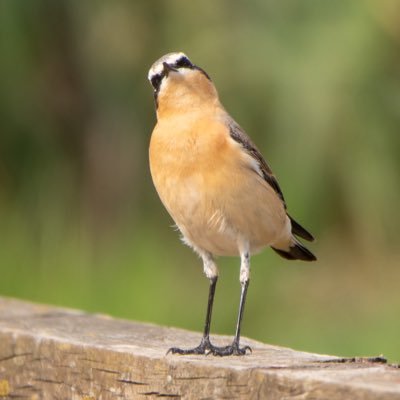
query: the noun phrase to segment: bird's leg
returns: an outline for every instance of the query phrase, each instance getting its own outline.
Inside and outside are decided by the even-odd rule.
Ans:
[[[214,298],[216,286],[218,278],[218,270],[210,253],[205,253],[207,254],[202,255],[204,267],[204,271],[210,281],[208,301],[203,337],[200,344],[196,347],[191,349],[182,349],[175,347],[169,349],[167,353],[186,355],[189,354],[204,354],[208,351],[212,352],[212,350],[217,349],[210,342],[209,333],[210,335],[210,328]]]
[[[231,345],[224,347],[216,347],[212,346],[210,349],[210,353],[217,356],[240,355],[245,355],[247,351],[251,352],[251,348],[249,346],[245,346],[241,348],[239,345],[240,340],[240,336],[241,324],[243,316],[246,297],[249,283],[250,265],[250,256],[248,251],[241,253],[241,267],[240,272],[241,294],[238,315],[236,327],[236,331],[234,339]]]

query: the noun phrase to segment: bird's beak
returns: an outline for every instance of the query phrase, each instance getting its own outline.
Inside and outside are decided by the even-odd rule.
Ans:
[[[168,63],[164,62],[163,63],[163,71],[166,77],[168,77],[169,72],[174,71],[174,72],[178,72],[179,71],[175,68],[169,65]]]

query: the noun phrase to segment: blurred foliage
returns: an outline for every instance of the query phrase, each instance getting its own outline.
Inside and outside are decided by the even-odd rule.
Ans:
[[[312,265],[281,260],[268,249],[254,259],[243,334],[264,341],[311,351],[352,355],[385,355],[400,362],[400,301],[399,294],[400,268],[399,226],[400,180],[400,13],[399,1],[250,1],[206,0],[199,2],[176,0],[95,1],[4,0],[0,1],[0,294],[199,330],[203,327],[208,283],[202,275],[201,263],[189,249],[182,246],[153,188],[148,168],[147,148],[155,117],[151,88],[146,79],[149,66],[164,53],[181,50],[211,75],[228,110],[254,139],[279,178],[291,213],[319,238],[311,247],[320,260]],[[212,328],[214,332],[233,334],[239,295],[238,259],[220,259],[221,273]]]

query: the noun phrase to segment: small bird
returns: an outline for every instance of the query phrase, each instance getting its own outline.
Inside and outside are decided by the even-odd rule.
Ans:
[[[192,248],[202,259],[204,272],[210,283],[205,324],[202,341],[196,348],[184,349],[173,347],[167,351],[176,354],[212,354],[217,356],[244,355],[251,350],[249,346],[240,347],[240,332],[250,275],[250,256],[269,246],[282,257],[291,260],[313,261],[317,258],[300,243],[296,236],[312,242],[314,238],[310,233],[288,215],[285,201],[279,185],[269,166],[253,142],[222,106],[216,89],[208,74],[201,68],[193,64],[183,52],[165,54],[150,67],[148,78],[154,90],[157,123],[152,133],[149,151],[150,168],[153,181],[160,198],[182,235],[183,242]],[[210,340],[210,325],[215,291],[218,278],[218,270],[214,256],[240,256],[240,275],[241,293],[235,334],[232,344],[222,347],[214,346]]]

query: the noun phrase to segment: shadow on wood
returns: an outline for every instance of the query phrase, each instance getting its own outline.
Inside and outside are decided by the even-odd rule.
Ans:
[[[200,340],[201,334],[177,329],[115,319],[105,316],[29,303],[0,297],[0,398],[57,399],[89,400],[159,398],[212,399],[400,399],[400,368],[388,365],[382,357],[367,359],[348,359],[302,352],[264,344],[243,338],[243,343],[252,346],[253,354],[241,357],[186,356],[166,355],[167,348],[176,345],[195,346]],[[227,343],[231,338],[216,336],[216,344]]]

